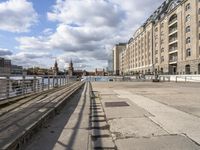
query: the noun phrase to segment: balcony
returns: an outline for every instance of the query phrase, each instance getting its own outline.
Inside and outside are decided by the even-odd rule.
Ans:
[[[178,47],[173,47],[169,48],[169,53],[173,53],[178,51]]]
[[[169,32],[169,36],[177,32],[178,31],[177,27],[170,29]]]
[[[178,57],[177,56],[172,56],[174,57],[169,58],[169,62],[170,64],[177,63],[178,58],[177,60]]]
[[[177,24],[177,18],[175,18],[169,21],[169,26],[171,26],[175,24],[176,22]]]
[[[173,43],[179,39],[177,37],[173,37],[169,39],[169,45]]]

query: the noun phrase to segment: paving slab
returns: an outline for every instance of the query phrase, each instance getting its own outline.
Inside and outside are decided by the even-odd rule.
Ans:
[[[120,97],[128,98],[139,106],[145,109],[149,112],[154,115],[154,117],[150,117],[151,119],[152,120],[163,128],[171,134],[180,134],[184,133],[193,140],[200,144],[200,118],[174,108],[163,104],[143,96],[139,95],[131,94],[130,92],[122,90],[118,90],[120,91],[116,91],[122,96]]]
[[[110,130],[114,137],[116,138],[120,138],[135,137],[133,138],[140,137],[148,137],[160,135],[165,135],[169,134],[165,131],[163,129],[153,122],[148,118],[119,118],[121,119],[117,119],[109,120],[108,122],[110,126]]]
[[[162,136],[147,138],[136,138],[120,139],[116,140],[115,143],[118,149],[119,150],[199,150],[200,148],[200,146],[197,145],[193,142],[187,138],[183,136],[177,135],[169,135],[167,136]]]

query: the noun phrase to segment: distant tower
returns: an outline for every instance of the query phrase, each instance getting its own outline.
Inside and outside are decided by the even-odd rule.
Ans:
[[[55,60],[55,63],[53,69],[53,73],[54,75],[58,75],[59,71],[57,60]]]
[[[74,72],[73,64],[72,59],[69,64],[68,71],[69,76],[73,76]]]

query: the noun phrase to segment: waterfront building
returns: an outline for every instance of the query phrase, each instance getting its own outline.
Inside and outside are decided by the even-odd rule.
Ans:
[[[11,60],[6,60],[8,59],[2,58],[0,56],[0,75],[10,75],[11,73]]]
[[[167,0],[158,8],[154,12],[138,30],[134,34],[130,39],[123,50],[121,50],[119,56],[114,55],[114,70],[117,70],[117,66],[119,66],[120,70],[119,72],[125,74],[143,73],[146,74],[150,73],[169,74],[200,74],[200,0]]]
[[[113,48],[112,50],[113,56],[112,54],[113,61],[113,65],[112,70],[113,68],[113,74],[115,75],[119,75],[120,70],[119,69],[120,64],[119,63],[119,56],[122,50],[126,47],[126,43],[118,43],[120,44],[116,44]]]
[[[22,75],[23,73],[23,67],[21,66],[15,65],[11,65],[11,74],[16,75]]]

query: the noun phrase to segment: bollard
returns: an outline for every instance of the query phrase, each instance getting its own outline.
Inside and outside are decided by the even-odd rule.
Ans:
[[[179,77],[176,76],[175,81],[177,82],[178,81],[177,78]]]
[[[185,82],[187,82],[187,76],[185,76]]]

